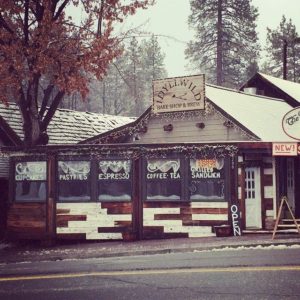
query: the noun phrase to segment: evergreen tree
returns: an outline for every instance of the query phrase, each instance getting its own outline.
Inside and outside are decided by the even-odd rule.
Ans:
[[[293,81],[299,82],[300,78],[300,45],[295,43],[295,39],[299,38],[296,28],[291,19],[286,20],[285,16],[283,16],[279,26],[273,30],[267,27],[267,41],[266,45],[267,59],[264,65],[263,71],[267,73],[276,77],[283,77],[283,55],[284,43],[287,42],[287,79]]]
[[[105,77],[100,81],[96,80],[92,80],[89,87],[89,93],[86,101],[80,101],[80,95],[66,97],[63,103],[65,108],[104,113],[115,115],[140,116],[152,103],[152,80],[167,77],[167,73],[164,64],[164,56],[159,45],[157,37],[153,35],[149,39],[145,39],[139,42],[137,37],[132,38],[127,48],[125,47],[124,54],[114,60],[109,68]]]
[[[145,87],[144,90],[144,99],[143,103],[144,109],[151,105],[152,101],[152,81],[158,79],[167,77],[167,73],[164,64],[165,54],[163,53],[159,44],[157,36],[152,35],[150,39],[146,39],[142,41],[141,46],[142,52],[142,56],[143,78],[144,83]]]
[[[206,73],[208,81],[221,85],[232,87],[236,87],[246,80],[248,73],[253,71],[253,67],[257,66],[256,61],[258,57],[259,48],[255,22],[258,15],[257,9],[251,5],[251,0],[190,0],[191,8],[191,14],[188,21],[190,26],[196,29],[196,34],[195,40],[189,42],[186,51],[186,56],[190,61],[194,69],[201,72]]]

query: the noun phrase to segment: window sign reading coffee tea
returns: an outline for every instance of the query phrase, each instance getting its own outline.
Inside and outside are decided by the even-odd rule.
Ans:
[[[224,186],[225,188],[224,179],[224,158],[220,158],[216,159],[190,159],[190,183],[189,187],[191,200],[224,200]]]
[[[31,162],[17,162],[15,165],[15,182],[16,180],[15,189],[15,201],[46,201],[46,187],[47,169],[47,165],[46,161],[33,161]]]
[[[180,163],[180,159],[148,159],[147,162],[147,170],[146,174],[147,186],[147,200],[181,200],[181,184]]]
[[[105,200],[109,201],[114,200],[131,200],[131,160],[105,160],[99,162],[98,185],[98,200]]]
[[[90,200],[90,184],[89,180],[90,172],[90,161],[59,161],[58,164],[59,193],[59,200],[64,201],[86,201]]]

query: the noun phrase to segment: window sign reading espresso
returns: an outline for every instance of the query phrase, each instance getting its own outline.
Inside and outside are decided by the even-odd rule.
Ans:
[[[59,161],[58,164],[58,168],[59,180],[65,181],[80,180],[87,180],[90,173],[90,162],[86,161]]]
[[[36,161],[34,162],[22,162],[16,163],[15,168],[15,180],[18,181],[28,180],[29,181],[45,181],[46,179],[46,161]]]
[[[150,159],[148,160],[147,169],[147,179],[180,179],[180,172],[179,174],[180,163],[179,159],[171,160],[161,159]]]
[[[99,170],[98,179],[101,180],[119,180],[130,179],[131,162],[128,160],[111,161],[107,160],[108,161],[103,161],[99,162]]]
[[[177,111],[196,110],[205,108],[205,79],[204,74],[201,75],[184,77],[168,78],[169,79],[155,80],[153,82],[153,109],[154,113],[171,112]]]
[[[191,175],[192,179],[220,179],[224,177],[222,172],[224,165],[224,161],[223,157],[218,159],[190,159]]]

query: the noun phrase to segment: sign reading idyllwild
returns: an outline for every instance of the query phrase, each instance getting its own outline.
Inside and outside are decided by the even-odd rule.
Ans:
[[[205,109],[205,78],[204,74],[192,76],[171,78],[158,80],[153,80],[153,109],[154,113],[169,112],[180,111]]]

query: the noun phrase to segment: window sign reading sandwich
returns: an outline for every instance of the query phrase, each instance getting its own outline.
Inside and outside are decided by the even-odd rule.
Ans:
[[[225,201],[225,186],[224,165],[224,161],[223,157],[218,159],[190,159],[190,185],[189,183],[190,198],[192,200],[199,200],[204,201],[215,200],[219,201],[220,200]]]
[[[224,159],[193,159],[191,160],[190,161],[191,173],[192,179],[204,179],[208,178],[217,179],[223,178]]]

